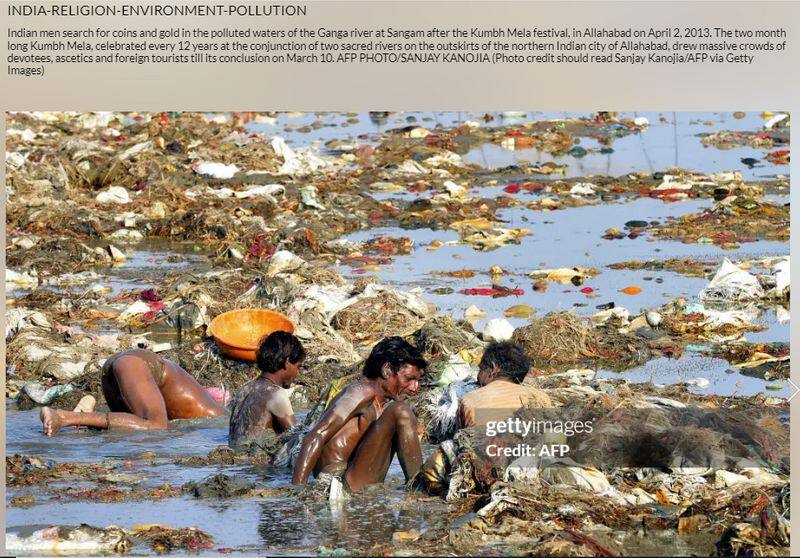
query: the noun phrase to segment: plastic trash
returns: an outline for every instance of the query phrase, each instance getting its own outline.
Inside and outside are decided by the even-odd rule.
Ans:
[[[648,324],[652,327],[658,327],[662,323],[663,319],[662,315],[659,312],[650,310],[646,313],[645,317]]]
[[[300,189],[301,199],[302,202],[305,206],[323,210],[327,209],[323,204],[319,202],[317,198],[318,192],[315,186],[307,186]]]
[[[469,288],[458,291],[459,294],[474,296],[492,296],[499,297],[497,296],[524,295],[524,289],[489,288]]]
[[[5,152],[6,165],[13,170],[20,170],[24,165],[30,153],[14,152]]]
[[[213,178],[222,179],[230,179],[240,170],[235,164],[227,165],[220,163],[204,161],[200,161],[192,164],[192,170],[197,174]]]
[[[595,191],[596,185],[592,183],[577,183],[570,188],[570,193],[576,195],[595,195]]]
[[[475,377],[475,370],[464,360],[462,356],[458,354],[450,355],[447,362],[442,366],[435,383],[437,386],[442,387],[448,386],[453,383]]]
[[[748,482],[749,479],[745,476],[733,472],[722,470],[717,470],[715,473],[715,485],[719,488],[725,488]]]
[[[135,316],[143,314],[152,311],[148,303],[141,300],[137,300],[126,308],[116,319],[121,322],[126,322]]]
[[[710,381],[705,378],[700,377],[694,378],[686,381],[686,385],[700,388],[705,388],[710,385]]]
[[[6,340],[8,340],[20,332],[31,327],[50,328],[51,324],[45,315],[37,311],[33,311],[22,308],[10,308],[6,310],[5,318],[6,330]]]
[[[475,305],[471,305],[464,310],[464,315],[465,319],[475,319],[480,318],[486,316],[486,313]]]
[[[526,318],[531,316],[535,311],[533,308],[527,305],[515,305],[508,308],[504,311],[504,315],[507,317]]]
[[[451,198],[462,198],[466,197],[467,193],[467,189],[451,181],[445,181],[443,186]]]
[[[274,203],[275,201],[274,195],[283,194],[285,191],[285,186],[278,184],[270,184],[268,185],[256,186],[240,192],[234,192],[236,197],[241,199],[257,197],[263,197],[270,198]]]
[[[117,155],[117,159],[123,161],[131,158],[139,154],[152,149],[153,145],[153,141],[149,140],[135,145]]]
[[[126,261],[127,257],[124,252],[112,245],[109,245],[107,249],[110,256],[113,262],[118,263],[122,263]]]
[[[605,475],[597,469],[589,467],[566,466],[561,464],[554,464],[541,469],[540,476],[543,481],[552,484],[559,484],[594,492],[604,492],[610,489],[611,485]]]
[[[100,203],[105,203],[128,204],[131,200],[128,192],[125,188],[117,186],[112,186],[106,190],[98,193],[95,199]]]
[[[108,236],[111,238],[117,240],[121,242],[126,242],[135,243],[143,240],[144,236],[142,233],[137,230],[133,229],[120,229]]]
[[[131,542],[127,535],[121,528],[114,526],[99,528],[84,524],[80,526],[54,526],[35,531],[27,536],[11,533],[6,535],[5,544],[6,552],[11,554],[42,555],[83,555],[117,553],[124,553],[130,548]]]
[[[285,175],[304,176],[325,168],[329,166],[329,163],[313,153],[310,148],[299,149],[295,150],[288,146],[283,138],[276,136],[271,141],[271,145],[276,154],[284,159],[284,162],[279,169],[279,173]]]
[[[274,253],[269,260],[269,265],[267,271],[267,275],[272,276],[282,273],[296,270],[305,264],[305,260],[286,250],[281,250]]]
[[[462,397],[478,387],[475,380],[476,370],[470,369],[470,375],[461,380],[453,381],[448,385],[429,391],[425,396],[424,408],[429,422],[428,429],[440,439],[452,436],[457,428],[459,403]]]
[[[771,130],[779,124],[789,118],[789,114],[784,113],[780,113],[773,116],[766,121],[763,127],[768,130]]]
[[[642,288],[637,286],[628,286],[620,290],[620,293],[621,292],[628,295],[636,295],[642,292]]]
[[[505,319],[492,319],[487,322],[483,330],[483,334],[484,340],[491,341],[507,341],[512,338],[515,328]]]
[[[430,172],[429,170],[425,168],[415,161],[411,159],[409,159],[397,166],[396,170],[398,175],[409,174],[415,175],[420,174],[426,174]]]
[[[430,167],[438,167],[444,165],[460,166],[462,162],[461,157],[457,154],[449,151],[444,153],[435,155],[427,158],[423,161],[423,164]]]
[[[25,289],[36,288],[39,283],[35,270],[30,272],[19,272],[6,268],[5,273],[6,292],[18,288]]]
[[[21,141],[25,142],[29,142],[35,139],[37,134],[31,129],[28,128],[23,130],[13,129],[7,129],[5,134],[9,137],[19,137]]]
[[[772,274],[774,277],[776,282],[775,291],[778,296],[785,296],[790,288],[790,256],[786,256],[772,267]]]
[[[23,386],[21,391],[28,395],[33,401],[41,405],[48,405],[56,398],[72,392],[74,388],[71,384],[59,385],[53,386],[49,388],[39,383],[28,383]]]
[[[739,268],[726,258],[708,285],[698,295],[700,300],[706,302],[723,302],[756,300],[764,297],[765,293],[757,278],[749,273]]]

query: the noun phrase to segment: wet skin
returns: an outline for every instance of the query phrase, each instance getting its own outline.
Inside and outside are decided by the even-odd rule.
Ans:
[[[270,373],[264,373],[246,385],[237,393],[231,406],[231,419],[229,433],[229,440],[235,442],[268,429],[281,433],[290,429],[298,424],[296,419],[286,390],[290,387],[296,378],[303,361],[292,363],[287,358],[283,369]]]
[[[418,392],[420,369],[412,365],[404,365],[395,374],[384,364],[381,377],[374,379],[367,378],[349,386],[331,402],[330,406],[311,431],[305,436],[293,477],[293,484],[306,484],[311,473],[343,474],[344,479],[351,490],[358,491],[366,485],[383,482],[396,451],[407,481],[415,475],[421,467],[421,451],[416,418],[410,408],[403,400],[406,396]]]
[[[195,379],[174,362],[148,351],[136,350],[113,356],[114,361],[110,372],[102,376],[102,389],[111,413],[78,413],[43,407],[40,415],[45,435],[52,436],[65,426],[86,426],[103,429],[127,429],[138,430],[166,428],[169,420],[216,416],[225,412],[224,407],[215,401]],[[158,383],[150,369],[154,366],[162,366],[164,372]]]

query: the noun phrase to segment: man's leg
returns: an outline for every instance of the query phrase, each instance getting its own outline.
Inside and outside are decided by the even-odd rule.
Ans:
[[[158,386],[154,380],[146,362],[134,356],[122,356],[114,362],[111,381],[116,381],[118,396],[130,412],[90,413],[79,413],[54,409],[43,407],[40,414],[45,435],[52,436],[65,426],[87,426],[96,428],[133,429],[137,430],[166,428],[168,420],[165,404]],[[113,408],[113,396],[109,398],[113,390],[104,382],[104,391],[109,404]]]
[[[417,419],[408,405],[403,402],[395,402],[388,406],[382,415],[369,428],[353,453],[344,476],[349,487],[356,492],[368,484],[383,483],[395,452],[397,452],[401,466],[407,480],[413,477],[420,470],[422,459],[420,443],[417,431]]]

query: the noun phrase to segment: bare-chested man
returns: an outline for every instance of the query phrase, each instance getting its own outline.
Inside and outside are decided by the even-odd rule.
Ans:
[[[257,363],[262,374],[245,385],[236,393],[231,406],[231,415],[229,433],[229,444],[234,447],[268,430],[272,430],[279,435],[297,425],[287,390],[295,380],[306,355],[301,343],[294,335],[283,331],[275,331],[261,342],[257,351]]]
[[[226,411],[193,377],[175,363],[150,351],[136,349],[115,354],[106,361],[101,372],[101,384],[110,412],[93,412],[83,413],[66,411],[43,407],[40,414],[44,433],[50,437],[66,426],[85,426],[102,429],[124,429],[141,430],[166,428],[169,420],[216,416]]]
[[[391,337],[378,342],[364,364],[364,379],[348,386],[335,398],[319,421],[305,437],[293,474],[293,484],[304,485],[313,471],[316,476],[325,473],[342,479],[345,489],[357,491],[369,484],[382,483],[396,451],[407,481],[415,476],[421,467],[421,451],[416,418],[410,408],[403,400],[406,395],[415,393],[418,389],[421,371],[427,364],[419,351],[400,337]]]

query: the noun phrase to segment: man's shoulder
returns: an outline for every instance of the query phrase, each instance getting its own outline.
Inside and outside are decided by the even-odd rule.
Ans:
[[[248,401],[255,401],[256,398],[269,397],[273,394],[270,392],[278,392],[277,386],[266,380],[259,377],[248,382],[241,387],[237,391],[234,395],[232,402],[232,407],[236,407],[241,405]]]
[[[341,405],[355,406],[360,409],[369,405],[373,402],[376,396],[373,387],[366,382],[362,381],[357,381],[346,386],[342,390],[336,397],[330,407]]]

